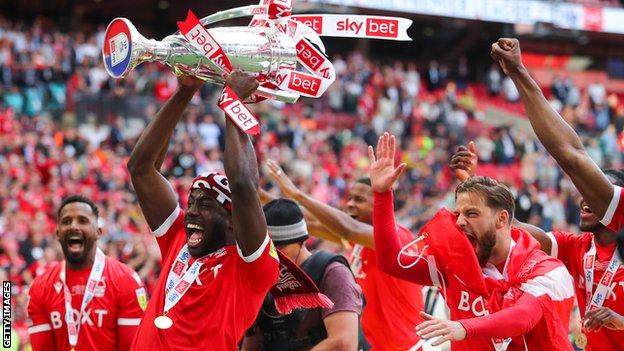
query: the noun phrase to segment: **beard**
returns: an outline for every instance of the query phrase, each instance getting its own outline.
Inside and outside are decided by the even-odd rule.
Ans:
[[[93,248],[94,244],[89,242],[85,241],[81,252],[72,252],[70,251],[67,243],[63,243],[61,246],[65,259],[71,264],[76,265],[81,265],[85,263],[89,255]]]
[[[489,231],[483,235],[478,241],[478,250],[477,255],[478,261],[481,267],[485,267],[491,255],[493,248],[496,243],[496,235],[494,231]]]

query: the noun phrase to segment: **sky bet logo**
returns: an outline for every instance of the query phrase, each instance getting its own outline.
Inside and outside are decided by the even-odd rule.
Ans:
[[[351,20],[347,18],[347,19],[337,22],[336,30],[357,34],[361,34],[363,30],[367,36],[386,37],[398,37],[398,20],[392,19],[367,18],[365,22],[357,20]]]
[[[2,310],[3,330],[3,348],[11,348],[11,285],[11,281],[3,281],[3,294],[2,298],[3,306]]]

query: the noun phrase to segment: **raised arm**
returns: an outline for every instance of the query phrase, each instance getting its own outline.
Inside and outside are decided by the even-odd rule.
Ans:
[[[245,256],[252,254],[260,247],[267,235],[267,225],[257,191],[259,179],[258,167],[255,152],[250,137],[238,128],[230,119],[226,117],[226,137],[224,157],[224,167],[232,195],[232,215],[233,229],[238,245]],[[245,74],[240,71],[235,71],[228,76],[226,84],[235,92],[242,102],[258,88],[258,83],[254,77]]]
[[[177,205],[176,195],[168,182],[160,172],[161,165],[174,129],[189,101],[204,82],[196,78],[188,76],[180,76],[178,80],[178,87],[176,91],[156,115],[143,132],[132,152],[127,165],[131,176],[131,180],[136,193],[144,216],[150,228],[155,231],[167,218],[173,212]]]
[[[549,255],[551,255],[552,249],[552,239],[547,235],[545,231],[540,228],[527,223],[521,222],[514,218],[512,222],[512,226],[515,227],[520,228],[528,232],[534,238],[540,243],[541,249],[543,251]]]
[[[337,236],[316,219],[311,213],[304,208],[303,210],[307,228],[310,235],[321,239],[330,241],[344,246],[343,239]],[[263,205],[264,205],[276,198],[265,190],[259,187],[258,189],[258,193],[260,200]]]
[[[277,163],[272,160],[267,161],[269,174],[281,189],[283,196],[297,202],[318,219],[318,221],[336,235],[348,241],[365,246],[370,248],[374,248],[373,229],[371,225],[356,220],[344,212],[321,202],[309,195],[304,193],[296,187]]]
[[[348,242],[342,238],[336,235],[330,230],[325,226],[317,219],[307,211],[304,211],[304,215],[309,234],[320,239],[326,240],[340,245],[346,249],[350,249],[350,246]]]
[[[379,268],[384,272],[402,279],[423,285],[433,285],[429,272],[428,263],[423,258],[414,264],[416,257],[410,257],[411,262],[401,256],[401,263],[405,266],[412,266],[408,269],[403,268],[397,260],[402,248],[394,216],[394,211],[392,186],[404,171],[406,165],[403,163],[394,168],[394,159],[395,137],[386,133],[379,138],[376,157],[371,145],[367,151],[371,162],[370,171],[371,186],[374,193],[373,222],[376,258]]]
[[[530,122],[539,140],[571,179],[591,209],[599,218],[603,218],[608,208],[614,193],[614,187],[586,152],[580,139],[568,123],[553,109],[544,96],[539,86],[531,77],[522,62],[519,40],[503,38],[492,44],[491,57],[500,64],[503,70],[513,81],[519,92]]]

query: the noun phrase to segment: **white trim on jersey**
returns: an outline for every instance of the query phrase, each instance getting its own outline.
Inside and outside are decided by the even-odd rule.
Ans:
[[[622,188],[618,186],[614,186],[614,193],[610,203],[603,217],[600,221],[603,225],[608,226],[611,222],[612,221],[618,206],[620,200]]]
[[[546,294],[554,301],[562,301],[574,296],[574,288],[573,279],[567,270],[565,266],[559,266],[545,274],[528,280],[520,286],[521,290],[534,296],[535,297],[539,297]]]
[[[237,242],[236,247],[239,256],[247,263],[251,263],[258,259],[260,257],[271,240],[267,232],[266,236],[263,242],[257,250],[248,256],[244,256]]]
[[[31,335],[37,333],[51,330],[51,325],[47,323],[43,324],[42,324],[29,327],[28,328],[27,330],[29,335]]]
[[[436,262],[435,263],[435,258],[433,255],[429,255],[428,257],[427,255],[427,260],[429,271],[430,278],[434,286],[442,288],[442,285],[438,276]]]
[[[547,235],[551,242],[551,250],[549,254],[551,256],[557,258],[558,256],[558,244],[556,239],[553,233],[551,232],[545,232],[546,236]]]
[[[117,320],[117,324],[120,326],[137,326],[140,324],[141,318],[118,318]]]
[[[160,237],[164,235],[171,227],[174,223],[180,213],[181,209],[179,205],[176,205],[176,207],[174,210],[168,217],[157,229],[152,232],[155,237]]]

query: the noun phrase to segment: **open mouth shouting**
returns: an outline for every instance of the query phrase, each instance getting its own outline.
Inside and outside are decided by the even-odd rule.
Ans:
[[[198,247],[201,243],[204,238],[204,229],[201,225],[193,223],[187,223],[186,225],[187,243],[189,247]]]
[[[79,255],[84,251],[85,241],[83,236],[82,235],[78,235],[72,234],[66,239],[67,247],[68,251],[70,254]]]
[[[473,248],[476,253],[478,248],[478,242],[479,244],[477,237],[473,234],[469,232],[465,231],[464,232],[464,233],[468,239]]]
[[[580,212],[581,220],[585,221],[590,220],[591,220],[593,216],[593,213],[589,207],[585,204],[584,203],[581,207],[581,214]]]

